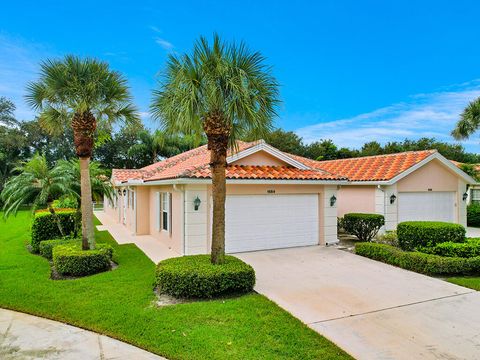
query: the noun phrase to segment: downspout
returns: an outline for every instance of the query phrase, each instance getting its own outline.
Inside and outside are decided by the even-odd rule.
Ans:
[[[180,204],[181,202],[181,224],[182,222],[181,231],[181,235],[182,247],[181,245],[182,251],[182,255],[185,255],[186,246],[185,241],[185,191],[183,187],[173,183],[173,187],[174,191],[180,192],[181,199]]]
[[[133,203],[134,201],[133,207],[134,205],[134,234],[136,237],[137,233],[137,191],[135,191],[137,190],[133,191],[134,200]]]
[[[383,192],[383,197],[384,201],[383,208],[383,214],[385,221],[386,219],[386,210],[387,202],[385,190],[384,189],[383,190],[381,185],[377,185],[377,188],[381,191]],[[386,221],[384,227],[386,233]]]

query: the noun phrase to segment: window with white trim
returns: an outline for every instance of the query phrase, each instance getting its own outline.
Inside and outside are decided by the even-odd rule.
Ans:
[[[161,229],[167,231],[171,230],[170,229],[170,193],[164,192],[165,193],[161,193]]]
[[[471,199],[472,203],[480,203],[480,189],[472,189],[471,192]]]

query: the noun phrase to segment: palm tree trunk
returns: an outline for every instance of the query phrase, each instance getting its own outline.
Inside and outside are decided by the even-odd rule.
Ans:
[[[62,237],[65,237],[65,235],[61,221],[51,204],[50,202],[48,205],[49,212],[51,213],[55,220],[60,233]]]
[[[211,161],[210,165],[212,177],[212,187],[213,209],[212,232],[211,257],[211,262],[214,264],[220,264],[224,263],[225,257],[225,212],[226,190],[226,148],[225,151],[220,150],[212,150],[210,155],[211,157]]]
[[[94,134],[96,127],[96,120],[93,114],[88,110],[82,113],[78,112],[74,114],[72,121],[72,126],[74,134],[74,141],[76,153],[79,158],[80,168],[81,198],[82,233],[82,250],[95,249],[95,243],[93,223],[93,214],[92,193],[90,179],[89,164],[93,149],[94,141]]]
[[[93,209],[91,188],[89,168],[90,157],[83,157],[79,159],[80,165],[81,196],[81,205],[82,227],[82,250],[95,249],[95,243],[93,221]]]
[[[206,136],[207,134],[208,143],[207,147],[210,151],[210,165],[212,180],[213,213],[212,228],[211,262],[214,264],[222,264],[225,260],[225,211],[226,189],[226,163],[228,143],[231,132],[231,125],[227,122],[223,113],[219,112],[211,112],[205,119],[203,125]]]

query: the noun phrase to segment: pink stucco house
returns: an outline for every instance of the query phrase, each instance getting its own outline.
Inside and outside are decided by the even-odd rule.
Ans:
[[[438,220],[466,224],[466,203],[463,198],[468,186],[475,181],[434,150],[370,157],[329,161],[316,161],[285,153],[261,141],[251,142],[239,142],[236,151],[230,153],[227,160],[226,251],[230,253],[300,246],[331,244],[337,242],[337,217],[347,212],[373,212],[386,215],[386,230],[394,229],[400,220]],[[211,182],[209,166],[209,152],[206,146],[202,146],[140,169],[113,169],[112,176],[116,197],[112,202],[106,201],[105,212],[135,235],[151,234],[178,254],[197,254],[209,252],[211,235]]]

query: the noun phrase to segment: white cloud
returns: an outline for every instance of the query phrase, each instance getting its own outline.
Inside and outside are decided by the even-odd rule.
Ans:
[[[168,41],[164,39],[159,37],[155,37],[155,42],[159,45],[164,49],[166,50],[170,50],[174,47],[173,44]]]
[[[426,94],[418,94],[413,96],[407,101],[382,108],[346,119],[324,122],[301,128],[296,131],[307,143],[321,139],[331,139],[340,146],[358,148],[366,142],[375,140],[381,143],[385,143],[389,141],[400,141],[406,138],[415,139],[422,137],[434,137],[441,141],[454,142],[450,134],[456,123],[461,112],[469,102],[480,96],[480,81],[476,80],[467,83],[445,87],[442,91]],[[461,143],[470,151],[480,151],[478,136],[473,136],[470,140]]]
[[[17,108],[15,114],[17,119],[22,120],[30,120],[34,118],[34,113],[26,104],[24,98],[26,91],[26,86],[28,82],[37,80],[39,63],[46,58],[56,56],[53,52],[41,44],[30,43],[20,38],[15,38],[0,32],[0,96],[4,96],[12,100],[15,104]]]
[[[163,48],[163,49],[168,51],[174,48],[174,46],[172,43],[165,39],[161,37],[157,36],[155,36],[154,39],[157,44]],[[152,25],[150,25],[149,28],[151,30],[157,34],[162,34],[163,32],[161,29],[156,26]]]

